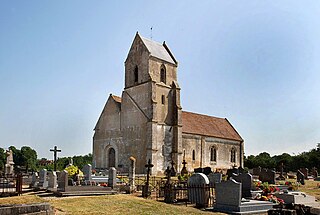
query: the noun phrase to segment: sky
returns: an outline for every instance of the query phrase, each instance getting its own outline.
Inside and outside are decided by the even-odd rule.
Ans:
[[[315,148],[320,139],[320,1],[262,1],[258,0],[244,1],[113,1],[45,1],[35,0],[23,1],[1,0],[0,8],[0,147],[6,148],[13,145],[19,148],[25,145],[34,148],[38,154],[38,158],[45,157],[52,160],[53,154],[48,151],[56,145],[63,151],[58,156],[84,155],[92,152],[92,144],[93,130],[109,94],[121,95],[124,85],[124,62],[134,37],[137,31],[144,37],[160,42],[166,41],[179,63],[178,70],[178,81],[181,88],[181,101],[183,110],[225,118],[230,121],[245,141],[245,155],[258,154],[265,151],[272,155],[285,153],[296,154]]]

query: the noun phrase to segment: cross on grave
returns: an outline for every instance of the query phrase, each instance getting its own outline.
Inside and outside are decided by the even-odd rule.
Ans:
[[[165,172],[166,178],[167,178],[167,182],[165,183],[170,184],[171,173],[171,169],[168,167],[170,166],[168,166]]]
[[[151,164],[151,160],[149,158],[148,162],[149,163],[144,166],[147,168],[147,180],[145,184],[145,193],[143,194],[146,194],[142,197],[148,197],[150,195],[149,192],[149,182],[150,172],[151,168],[155,165]]]
[[[181,175],[187,175],[188,174],[188,170],[187,172],[186,166],[187,162],[185,160],[185,153],[184,151],[183,163],[182,161],[183,167],[181,171]]]
[[[174,164],[175,164],[173,160],[171,162],[171,176],[176,176],[176,172],[174,168]]]
[[[283,175],[284,166],[283,162],[281,162],[280,169],[280,174],[279,179],[281,180],[285,180],[285,177]]]
[[[57,152],[61,152],[61,150],[56,148],[58,147],[56,146],[54,146],[54,149],[50,149],[50,151],[54,153],[54,171],[56,171],[56,164],[57,156]]]

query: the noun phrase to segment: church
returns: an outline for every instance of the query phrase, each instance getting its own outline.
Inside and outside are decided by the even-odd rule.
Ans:
[[[191,112],[183,111],[180,100],[180,90],[177,74],[178,63],[173,54],[165,42],[159,43],[143,37],[137,32],[125,61],[125,82],[121,97],[110,94],[94,129],[93,144],[93,169],[107,169],[114,167],[122,172],[128,172],[130,163],[130,157],[134,157],[136,161],[136,174],[146,174],[145,166],[149,159],[154,166],[151,171],[153,175],[162,175],[167,167],[173,165],[177,172],[181,172],[183,159],[187,162],[186,167],[189,172],[193,172],[194,168],[205,167],[210,167],[214,170],[225,170],[236,166],[243,167],[244,140],[226,118],[220,118]]]

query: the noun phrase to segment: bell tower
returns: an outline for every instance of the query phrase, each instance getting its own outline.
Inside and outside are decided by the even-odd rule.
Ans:
[[[176,171],[180,171],[181,159],[182,132],[181,125],[180,89],[177,80],[177,70],[178,64],[165,42],[162,44],[142,37],[137,33],[128,54],[125,64],[125,87],[122,96],[121,125],[123,132],[130,128],[137,131],[130,137],[123,142],[130,142],[131,151],[136,154],[135,158],[139,153],[134,147],[138,145],[140,150],[145,152],[142,156],[145,163],[150,159],[154,165],[152,174],[156,174],[165,170],[167,166],[171,165],[172,160],[175,163]],[[135,141],[129,140],[136,137]]]

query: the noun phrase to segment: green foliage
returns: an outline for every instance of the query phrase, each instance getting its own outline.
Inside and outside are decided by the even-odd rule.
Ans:
[[[6,162],[6,157],[5,150],[2,148],[0,148],[0,171],[4,171],[4,167]]]
[[[315,167],[320,170],[320,144],[317,144],[317,147],[313,149],[308,152],[304,152],[300,154],[292,156],[288,153],[284,153],[280,155],[276,155],[272,157],[267,152],[263,152],[256,156],[252,155],[245,157],[244,163],[245,167],[250,168],[259,167],[257,166],[268,168],[277,168],[279,171],[282,163],[284,166],[284,171],[295,171],[299,169],[299,168],[303,168],[305,167],[311,169]]]
[[[30,169],[31,170],[36,170],[37,159],[37,155],[36,151],[31,148],[28,146],[23,146],[20,151],[21,153],[21,155],[22,165],[25,166],[27,171]]]

